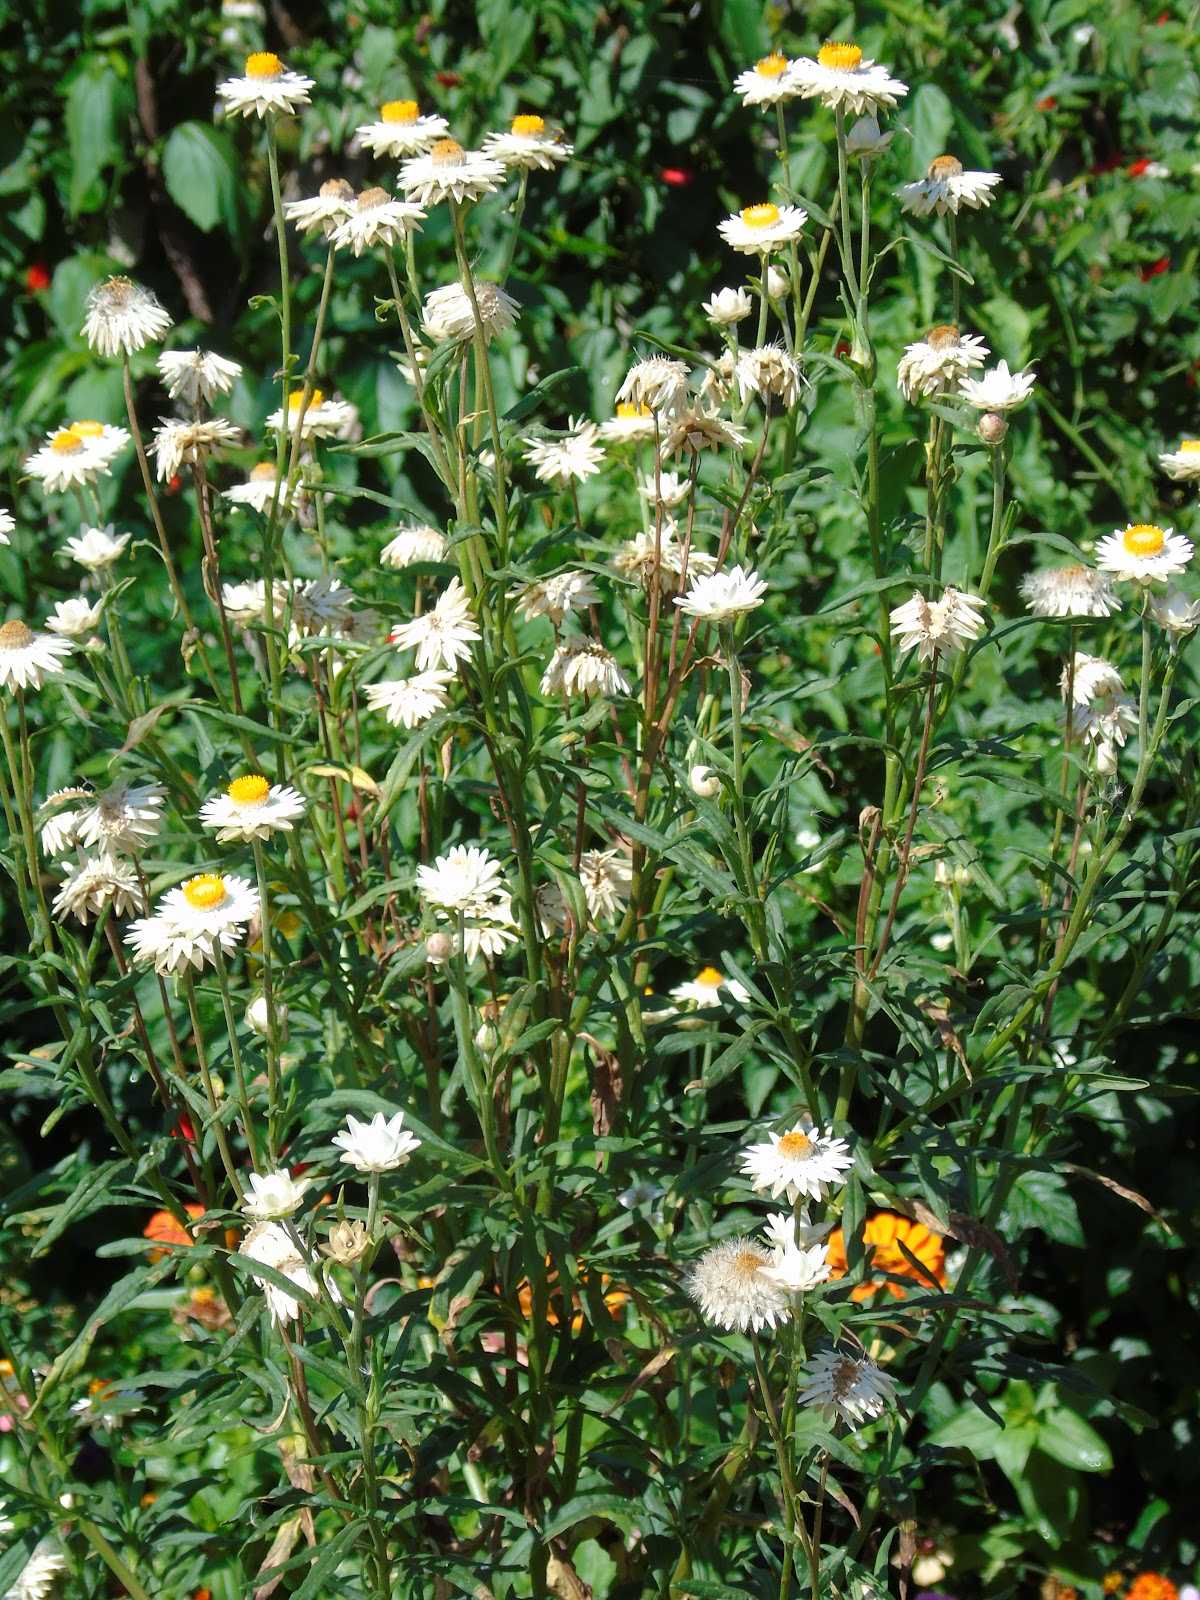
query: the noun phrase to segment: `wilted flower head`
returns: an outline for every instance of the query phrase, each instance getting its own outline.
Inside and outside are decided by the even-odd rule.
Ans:
[[[662,442],[662,453],[665,459],[683,453],[698,454],[707,449],[718,450],[724,448],[743,449],[747,443],[747,436],[741,428],[700,406],[694,406],[680,411],[671,423]]]
[[[123,276],[114,276],[93,288],[87,298],[87,315],[82,331],[90,347],[102,355],[131,354],[141,349],[147,342],[162,338],[172,324],[172,320],[153,293]]]
[[[231,392],[234,382],[242,373],[242,366],[208,351],[195,350],[184,352],[164,352],[158,357],[157,365],[166,385],[169,397],[193,406],[203,403],[210,404],[218,396],[226,396]]]
[[[241,436],[239,429],[224,418],[212,418],[202,421],[164,420],[155,431],[152,446],[156,459],[157,475],[159,482],[169,482],[184,465],[202,465],[213,451],[224,445],[236,444]]]
[[[925,179],[904,185],[896,192],[902,203],[902,210],[921,216],[933,213],[939,216],[957,214],[963,206],[978,209],[991,204],[991,189],[1000,182],[1000,174],[989,172],[965,171],[960,160],[950,155],[940,155],[930,162]]]
[[[395,198],[381,187],[373,186],[361,192],[352,206],[349,215],[336,226],[330,237],[335,248],[350,248],[358,258],[364,249],[377,244],[393,246],[415,229],[419,231],[419,224],[426,214],[419,206]]]
[[[307,1262],[287,1229],[275,1221],[261,1221],[250,1229],[240,1246],[240,1254],[251,1261],[267,1266],[289,1281],[306,1297],[316,1297],[317,1283]],[[294,1296],[265,1278],[256,1275],[251,1268],[251,1274],[261,1285],[272,1320],[278,1325],[298,1320],[302,1303]]]
[[[648,590],[653,585],[655,570],[678,581],[683,572],[683,549],[676,536],[674,523],[664,518],[664,525],[657,533],[652,529],[646,530],[625,542],[610,560],[611,568],[622,576],[635,580]],[[688,552],[687,571],[692,579],[713,572],[717,563],[711,554],[693,549]]]
[[[355,191],[349,181],[340,177],[325,179],[315,197],[285,202],[284,207],[285,219],[295,224],[298,230],[304,234],[319,231],[325,239],[331,239],[339,225],[355,213]]]
[[[1021,582],[1020,591],[1033,615],[1060,618],[1078,616],[1106,617],[1121,609],[1110,580],[1104,573],[1079,565],[1058,568],[1048,568],[1028,574]]]
[[[630,369],[617,392],[616,401],[647,408],[652,412],[673,413],[687,396],[689,388],[689,368],[680,360],[666,356],[654,355],[638,360]]]
[[[446,539],[439,531],[427,525],[417,525],[400,529],[380,553],[380,560],[387,566],[400,570],[419,562],[436,562],[441,560],[446,550]]]
[[[603,696],[628,695],[631,691],[629,683],[621,671],[617,659],[599,643],[584,637],[567,639],[557,647],[541,681],[542,694],[591,695],[598,694]]]
[[[604,851],[594,850],[581,853],[579,871],[589,915],[595,923],[616,920],[625,908],[632,885],[632,866],[630,857],[618,848]]]
[[[1138,727],[1137,704],[1126,691],[1119,671],[1106,659],[1079,652],[1074,657],[1073,667],[1064,668],[1061,681],[1064,697],[1071,693],[1067,710],[1067,725],[1072,733],[1089,741],[1100,752],[1114,752],[1125,744],[1128,735]]]
[[[863,1422],[882,1415],[885,1409],[896,1401],[895,1382],[868,1355],[857,1357],[836,1349],[820,1353],[806,1364],[798,1396],[801,1403],[819,1412],[827,1424],[841,1418],[852,1430]]]
[[[433,291],[426,297],[422,309],[422,325],[427,337],[439,343],[449,340],[466,341],[474,338],[476,326],[475,314],[470,297],[460,283],[454,283]],[[487,344],[513,326],[520,314],[518,302],[503,289],[484,280],[472,280],[480,324]]]
[[[903,651],[917,648],[920,660],[930,660],[936,651],[944,655],[954,653],[979,635],[984,626],[985,601],[947,586],[940,601],[930,602],[916,590],[909,601],[893,609],[890,614],[891,627],[897,632],[899,648]]]
[[[52,907],[53,916],[60,921],[71,915],[85,925],[111,905],[114,916],[121,917],[146,910],[146,901],[134,864],[102,850],[97,856],[80,858],[60,885]]]
[[[801,379],[799,367],[795,359],[778,342],[743,351],[737,362],[736,375],[739,388],[743,397],[753,393],[765,401],[771,395],[778,396],[789,410],[797,401]]]
[[[227,80],[217,86],[217,95],[223,101],[230,115],[267,117],[295,113],[298,108],[309,103],[309,94],[314,84],[313,80],[285,68],[277,55],[270,52],[255,52],[246,59],[244,76]]]
[[[726,1330],[742,1332],[777,1326],[787,1321],[791,1313],[790,1299],[786,1292],[762,1271],[771,1265],[771,1255],[763,1246],[750,1238],[742,1237],[724,1241],[708,1250],[691,1265],[684,1280],[684,1288],[708,1322]]]
[[[519,585],[509,592],[522,616],[528,621],[546,615],[555,625],[560,624],[567,612],[583,610],[601,600],[600,594],[591,575],[585,571],[570,570],[528,585]]]
[[[1193,632],[1200,623],[1200,601],[1192,600],[1177,586],[1170,584],[1163,596],[1152,594],[1150,598],[1150,612],[1156,623],[1170,634],[1177,636]]]
[[[897,379],[900,390],[908,401],[943,393],[952,389],[973,368],[982,367],[990,351],[977,336],[962,336],[956,326],[947,324],[932,328],[926,339],[908,345],[898,367]]]

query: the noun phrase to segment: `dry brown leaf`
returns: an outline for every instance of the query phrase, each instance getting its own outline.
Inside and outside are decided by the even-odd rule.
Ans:
[[[1174,1232],[1163,1217],[1145,1197],[1138,1192],[1121,1185],[1114,1180],[1091,1169],[1078,1166],[1072,1163],[1063,1163],[1063,1171],[1084,1177],[1108,1189],[1139,1207],[1163,1227],[1168,1234]]]
[[[936,1026],[943,1046],[953,1051],[960,1062],[969,1082],[974,1082],[963,1044],[952,1023],[948,1011],[938,1002],[929,997],[923,997],[917,1000],[917,1005],[930,1019]]]
[[[661,1349],[645,1364],[620,1398],[613,1403],[603,1414],[607,1418],[620,1410],[640,1388],[664,1368],[673,1359],[677,1352],[676,1346],[666,1346]]]
[[[588,1034],[580,1034],[590,1047],[593,1062],[590,1101],[593,1119],[593,1135],[602,1136],[613,1132],[623,1088],[620,1059]]]
[[[579,1576],[567,1556],[560,1557],[552,1551],[549,1556],[546,1577],[547,1586],[557,1600],[591,1600],[592,1590]]]
[[[302,1524],[302,1514],[297,1514],[283,1523],[277,1532],[257,1575],[261,1579],[272,1569],[281,1566],[291,1554],[299,1538]],[[253,1591],[253,1600],[268,1600],[282,1580],[283,1573],[256,1585]]]

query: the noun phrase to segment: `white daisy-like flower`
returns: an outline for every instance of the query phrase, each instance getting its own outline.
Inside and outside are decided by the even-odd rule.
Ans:
[[[807,98],[818,98],[830,109],[843,108],[857,115],[874,114],[880,107],[893,108],[899,98],[909,93],[907,85],[891,77],[887,68],[863,57],[862,50],[851,42],[827,42],[818,51],[816,58],[800,58],[792,63],[789,72],[800,94]]]
[[[122,353],[131,354],[143,348],[148,341],[161,339],[172,325],[172,320],[153,293],[123,276],[114,276],[93,288],[86,298],[87,314],[82,332],[91,348],[106,357]]]
[[[890,614],[891,627],[899,634],[897,642],[902,651],[917,649],[920,660],[930,660],[936,651],[945,656],[956,652],[978,636],[984,627],[985,601],[947,586],[940,601],[930,602],[916,590],[910,600],[893,609]]]
[[[653,441],[658,431],[658,425],[654,411],[648,405],[618,402],[613,416],[599,426],[599,435],[607,444],[620,444]]]
[[[501,162],[481,152],[467,150],[452,138],[441,138],[426,151],[404,162],[400,169],[399,181],[409,200],[418,206],[427,209],[447,199],[459,204],[476,201],[497,188],[505,180],[506,170]]]
[[[789,409],[797,402],[801,380],[800,369],[795,359],[778,342],[743,351],[736,364],[736,378],[742,398],[754,394],[765,401],[768,396],[774,395],[782,399],[785,408]]]
[[[43,853],[48,856],[56,856],[80,844],[77,827],[82,812],[76,808],[57,811],[49,816],[42,826],[40,834],[40,842]],[[44,812],[53,807],[61,806],[68,802],[90,797],[90,790],[76,787],[63,789],[49,796],[40,809]]]
[[[454,283],[432,291],[424,301],[422,309],[422,327],[427,336],[436,343],[450,341],[467,341],[474,338],[476,327],[475,316],[470,297],[461,284]],[[482,280],[472,279],[480,325],[487,344],[513,326],[520,314],[518,302],[498,286]]]
[[[491,904],[474,910],[466,921],[463,931],[462,948],[466,960],[471,963],[481,955],[490,960],[500,957],[509,945],[517,942],[519,931],[511,913],[511,897],[505,893],[496,897]],[[458,949],[457,933],[453,942]]]
[[[724,287],[702,304],[709,322],[719,327],[727,327],[735,325],[749,316],[753,309],[753,300],[747,288]]]
[[[776,51],[758,60],[753,67],[742,72],[734,80],[734,89],[741,97],[744,104],[750,106],[772,106],[795,96],[800,92],[789,71],[789,59],[781,52]]]
[[[798,1227],[794,1216],[779,1213],[769,1217],[765,1230],[772,1248],[771,1264],[762,1269],[764,1275],[791,1296],[804,1295],[828,1279],[832,1270],[829,1263],[827,1246],[820,1241],[830,1227],[809,1228],[806,1215]]]
[[[1134,524],[1107,536],[1096,547],[1096,565],[1099,570],[1111,573],[1116,579],[1147,584],[1163,581],[1185,569],[1194,555],[1194,546],[1185,536],[1175,534],[1172,529],[1149,524]]]
[[[879,1417],[896,1399],[896,1384],[868,1355],[857,1357],[839,1350],[823,1351],[806,1363],[798,1393],[799,1402],[818,1411],[827,1425],[840,1418],[853,1430],[861,1423]]]
[[[317,1283],[308,1264],[288,1230],[277,1222],[258,1222],[246,1235],[239,1247],[239,1254],[249,1260],[266,1266],[288,1280],[305,1296],[315,1298],[317,1294]],[[277,1326],[296,1321],[301,1313],[301,1302],[294,1296],[251,1270],[251,1275],[261,1285],[270,1315]]]
[[[404,1111],[398,1111],[388,1119],[383,1112],[377,1112],[369,1123],[362,1122],[351,1114],[346,1115],[346,1128],[333,1135],[332,1143],[342,1151],[341,1161],[352,1165],[361,1173],[378,1173],[396,1169],[404,1163],[422,1141],[410,1131],[403,1129]]]
[[[685,981],[671,989],[670,998],[678,1005],[699,1009],[705,1009],[720,1006],[722,1002],[721,990],[725,989],[733,999],[742,1004],[748,1003],[750,996],[744,985],[735,979],[730,979],[715,967],[705,966],[694,979]]]
[[[470,659],[472,642],[480,638],[471,605],[460,579],[455,578],[441,594],[432,609],[392,630],[390,641],[401,649],[415,648],[417,668],[424,670],[443,666],[455,672],[459,662]]]
[[[68,538],[63,545],[63,553],[90,571],[98,572],[112,565],[130,543],[132,535],[128,533],[114,535],[112,523],[103,528],[85,527],[79,537]]]
[[[125,430],[104,425],[82,422],[57,430],[24,462],[24,471],[38,479],[46,492],[61,492],[109,475],[111,461],[120,448],[129,442],[130,436]]]
[[[1020,591],[1032,615],[1050,618],[1062,618],[1080,616],[1107,617],[1122,608],[1108,575],[1081,565],[1057,568],[1047,568],[1028,574],[1021,582]]]
[[[236,509],[248,508],[267,516],[276,499],[276,468],[274,462],[260,462],[254,467],[244,482],[222,492],[222,498],[226,500]],[[288,508],[290,501],[286,486],[279,493],[279,501],[284,510]]]
[[[263,626],[266,601],[266,590],[263,580],[252,580],[248,582],[222,585],[222,603],[228,620],[239,626],[249,628]],[[271,621],[276,625],[282,624],[286,612],[290,589],[278,582],[272,584]]]
[[[697,577],[685,596],[675,597],[675,604],[685,613],[705,621],[728,622],[754,609],[763,603],[768,585],[751,569],[745,570],[738,564],[726,571]]]
[[[631,858],[619,848],[605,851],[595,850],[584,852],[580,855],[579,874],[590,918],[597,924],[617,920],[626,907],[633,880]]]
[[[881,132],[877,119],[873,113],[859,118],[848,131],[846,139],[847,152],[849,156],[865,161],[882,154],[892,142],[893,134]]]
[[[808,215],[803,209],[794,205],[776,206],[772,201],[749,206],[718,224],[720,234],[729,246],[740,253],[765,256],[779,250],[800,237]]]
[[[435,529],[427,525],[416,525],[400,529],[379,554],[383,564],[397,570],[401,570],[418,563],[435,563],[441,561],[448,545],[445,536]]]
[[[598,643],[585,637],[576,637],[564,641],[557,647],[541,680],[541,690],[544,695],[600,695],[608,697],[630,694],[631,686],[621,671],[617,658]]]
[[[963,337],[955,325],[940,325],[932,329],[925,340],[916,341],[907,346],[899,364],[897,375],[898,386],[907,400],[938,395],[954,389],[962,378],[975,368],[982,368],[990,351],[980,338],[970,335]]]
[[[16,525],[15,520],[10,512],[0,509],[0,544],[7,545],[11,543],[10,534],[15,531]]]
[[[248,774],[234,779],[223,793],[205,802],[199,812],[201,825],[216,830],[218,843],[268,839],[276,830],[291,831],[294,820],[304,814],[306,802],[296,790],[288,786],[272,784],[262,775]]]
[[[800,1124],[782,1135],[770,1133],[767,1142],[752,1145],[741,1157],[741,1171],[749,1177],[755,1191],[767,1190],[774,1200],[784,1193],[793,1206],[800,1197],[822,1200],[828,1188],[839,1181],[854,1163],[846,1141],[821,1131],[805,1118]]]
[[[355,612],[353,608],[356,597],[337,577],[326,574],[315,579],[294,581],[291,598],[290,633],[292,637],[309,637],[326,634],[339,638],[362,637],[378,627],[380,617],[373,611]]]
[[[71,915],[85,925],[111,905],[115,916],[122,917],[146,910],[146,901],[134,864],[101,850],[98,856],[80,858],[60,886],[52,907],[53,916],[60,921]]]
[[[784,1324],[791,1314],[790,1297],[780,1286],[765,1275],[763,1269],[771,1265],[772,1255],[761,1245],[747,1236],[724,1241],[708,1250],[690,1266],[684,1280],[685,1293],[697,1304],[706,1321],[728,1331],[745,1332]]]
[[[357,259],[366,248],[378,243],[392,247],[414,230],[420,231],[419,225],[426,213],[418,206],[395,198],[378,186],[361,191],[350,215],[338,225],[330,237],[335,248],[350,248]]]
[[[665,459],[686,452],[697,455],[707,449],[717,450],[725,448],[744,450],[749,438],[741,428],[701,406],[681,410],[673,420],[662,442],[662,453]]]
[[[570,570],[528,585],[519,585],[510,591],[510,597],[516,601],[518,609],[525,620],[530,621],[546,615],[557,626],[568,612],[582,610],[601,601],[601,596],[590,573],[577,570]]]
[[[225,953],[236,949],[246,926],[259,912],[259,891],[245,879],[214,874],[200,874],[164,896],[152,916],[131,923],[124,941],[132,946],[137,960],[152,963],[159,973],[182,971],[189,965],[199,969],[207,962],[215,962],[218,945]]]
[[[485,847],[455,845],[445,855],[436,857],[433,866],[419,865],[417,869],[417,886],[426,905],[442,911],[470,913],[489,909],[497,896],[505,893],[501,865]]]
[[[572,417],[567,424],[570,430],[562,439],[536,442],[526,440],[525,458],[533,468],[535,477],[540,481],[565,486],[574,481],[582,481],[599,471],[604,455],[603,447],[597,444],[598,427],[592,422],[581,423]]]
[[[311,1187],[312,1180],[307,1178],[294,1179],[289,1171],[283,1169],[263,1174],[255,1172],[248,1175],[248,1192],[241,1205],[242,1213],[257,1221],[278,1220],[293,1215],[302,1205],[306,1191]]]
[[[6,1593],[4,1600],[45,1600],[55,1587],[58,1576],[67,1571],[67,1560],[54,1539],[42,1539],[36,1546],[30,1557]]]
[[[688,477],[668,471],[660,471],[656,477],[652,475],[638,482],[638,491],[652,504],[660,504],[669,511],[677,510],[687,499],[691,491],[691,485]]]
[[[678,580],[683,576],[683,549],[676,535],[674,524],[665,525],[657,537],[653,529],[647,530],[624,542],[620,549],[610,560],[609,565],[621,576],[637,581],[648,592],[652,585],[656,568],[663,574]],[[688,553],[687,572],[693,578],[713,573],[716,567],[715,556],[691,548]]]
[[[1158,459],[1161,467],[1166,474],[1177,481],[1186,481],[1200,479],[1200,440],[1186,439],[1181,442],[1178,451],[1160,453]]]
[[[47,618],[45,626],[49,631],[71,639],[82,639],[95,631],[103,610],[103,600],[92,604],[81,595],[56,603],[53,615]]]
[[[165,352],[158,357],[157,365],[166,385],[169,398],[194,406],[204,403],[211,404],[216,397],[230,395],[235,381],[243,373],[241,365],[207,351],[196,350],[184,352]]]
[[[285,220],[292,222],[300,233],[306,234],[318,232],[327,240],[331,239],[339,226],[355,213],[355,190],[348,180],[337,177],[323,181],[316,196],[285,202],[284,209]]]
[[[247,57],[244,76],[230,79],[218,85],[216,91],[230,115],[267,117],[294,114],[300,107],[308,104],[314,81],[298,73],[286,69],[278,56],[270,52],[256,52]]]
[[[508,133],[491,133],[485,138],[482,148],[483,154],[499,161],[507,168],[523,171],[550,170],[556,165],[566,162],[573,153],[573,146],[547,127],[543,117],[532,114],[521,114],[513,118]]]
[[[162,787],[155,781],[139,785],[122,780],[95,796],[89,805],[81,810],[76,828],[80,841],[85,845],[98,847],[111,853],[134,854],[161,831],[165,798]]]
[[[383,710],[389,725],[415,728],[446,708],[449,703],[449,687],[454,681],[454,673],[438,670],[431,670],[414,674],[402,679],[381,681],[368,685],[365,691],[368,709]]]
[[[1200,623],[1200,601],[1190,600],[1186,594],[1174,584],[1169,584],[1164,595],[1152,594],[1150,598],[1150,612],[1155,622],[1171,635],[1181,635],[1193,632]]]
[[[68,639],[32,630],[20,619],[13,618],[0,625],[0,684],[16,689],[41,688],[45,677],[63,673],[62,661],[74,648]]]
[[[1074,657],[1074,673],[1065,667],[1060,684],[1065,698],[1070,687],[1072,700],[1067,709],[1067,722],[1072,734],[1090,741],[1098,752],[1112,752],[1115,762],[1115,753],[1138,727],[1137,702],[1127,693],[1119,671],[1106,659],[1079,652]]]
[[[902,210],[922,217],[934,212],[937,216],[957,215],[963,206],[976,209],[990,205],[992,198],[991,190],[1001,181],[999,173],[964,170],[962,162],[952,155],[940,155],[930,163],[925,178],[902,186],[896,193],[902,204]]]
[[[1035,376],[1031,369],[1012,374],[1006,361],[1001,360],[996,368],[987,370],[980,379],[962,378],[959,385],[959,394],[976,409],[987,412],[1004,412],[1017,408],[1030,398],[1035,384]]]
[[[637,361],[630,369],[617,392],[616,399],[619,405],[624,402],[636,407],[646,407],[652,412],[674,414],[688,398],[690,386],[689,368],[682,360],[654,354]]]
[[[187,421],[163,419],[154,433],[152,446],[156,460],[157,477],[160,482],[170,482],[184,465],[202,465],[215,450],[240,441],[242,431],[224,418],[211,418],[203,421]]]
[[[397,100],[382,104],[378,121],[358,126],[354,142],[378,157],[389,156],[395,158],[421,153],[448,134],[449,124],[445,118],[436,114],[420,114],[416,100]]]
[[[327,437],[349,438],[358,422],[358,408],[345,400],[327,399],[320,389],[314,389],[304,410],[300,436],[305,440]],[[294,431],[303,398],[303,389],[295,389],[289,395],[286,427],[289,437]],[[267,419],[267,427],[277,430],[284,425],[283,408],[277,408]]]

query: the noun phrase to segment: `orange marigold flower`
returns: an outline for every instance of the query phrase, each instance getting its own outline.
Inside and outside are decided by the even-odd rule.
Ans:
[[[1120,1572],[1113,1571],[1106,1574],[1102,1582],[1102,1592],[1106,1595],[1111,1595],[1122,1588],[1125,1580]]]
[[[869,1271],[914,1279],[928,1289],[932,1280],[944,1288],[947,1283],[944,1242],[942,1237],[896,1213],[880,1212],[866,1221],[863,1238],[864,1247],[875,1247]],[[844,1277],[848,1269],[843,1231],[839,1227],[829,1236],[828,1255],[832,1279]],[[906,1298],[904,1285],[888,1280],[862,1282],[852,1290],[854,1301],[866,1301],[883,1288],[895,1298]],[[908,1251],[927,1270],[920,1274],[905,1255]],[[1143,1595],[1138,1600],[1161,1600],[1157,1596]]]
[[[559,1326],[563,1294],[557,1283],[557,1274],[551,1269],[549,1276],[550,1289],[546,1321],[552,1326]],[[604,1294],[604,1303],[609,1312],[614,1314],[628,1303],[629,1295],[622,1289],[608,1289],[609,1275],[601,1273],[598,1278]],[[523,1279],[517,1287],[517,1296],[522,1315],[527,1322],[533,1314],[533,1294],[528,1279]],[[584,1316],[578,1291],[573,1291],[573,1315],[571,1321],[572,1332],[579,1333],[583,1326]],[[581,1279],[586,1282],[593,1276],[581,1261],[579,1267]],[[547,1254],[546,1262],[547,1268],[552,1268],[552,1258]]]
[[[173,1246],[187,1247],[195,1243],[192,1236],[167,1210],[160,1210],[153,1213],[143,1231],[143,1237],[158,1246],[168,1247]],[[183,1207],[190,1218],[198,1218],[204,1214],[204,1207],[195,1203],[190,1203]],[[159,1260],[168,1253],[167,1248],[158,1248],[150,1251],[151,1262]]]
[[[1178,1600],[1178,1590],[1176,1585],[1166,1577],[1154,1572],[1145,1572],[1137,1575],[1133,1581],[1127,1593],[1126,1600]]]

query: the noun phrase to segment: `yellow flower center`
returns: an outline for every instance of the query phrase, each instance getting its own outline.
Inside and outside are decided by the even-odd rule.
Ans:
[[[386,103],[382,106],[380,114],[382,122],[394,124],[407,124],[415,122],[418,117],[418,106],[416,100],[399,100]]]
[[[238,806],[255,806],[260,804],[268,797],[270,786],[268,780],[259,775],[244,775],[232,781],[227,787],[227,794]]]
[[[251,471],[247,482],[258,482],[268,480],[274,480],[276,476],[275,464],[270,462],[258,463]]]
[[[779,208],[772,203],[767,202],[754,205],[743,209],[740,214],[743,224],[751,228],[764,228],[772,226],[780,220],[781,214]]]
[[[616,418],[630,420],[649,416],[653,414],[649,406],[630,402],[619,402],[616,407]]]
[[[766,78],[773,79],[780,77],[787,69],[788,63],[787,57],[779,51],[757,60],[755,67],[756,73]]]
[[[207,910],[214,909],[222,904],[227,897],[227,893],[223,877],[217,874],[200,874],[183,885],[183,895],[189,905],[198,910]]]
[[[51,440],[50,447],[54,453],[73,453],[83,448],[84,441],[73,427],[57,431]]]
[[[34,634],[21,619],[12,619],[0,626],[0,649],[11,650],[18,650],[26,648],[33,642]]]
[[[805,1160],[814,1152],[814,1143],[802,1130],[796,1129],[787,1133],[781,1138],[777,1147],[778,1153],[786,1159],[793,1160]]]
[[[465,153],[463,148],[457,141],[448,138],[439,140],[433,145],[430,151],[430,157],[432,164],[436,167],[454,167],[462,165]]]
[[[1200,453],[1200,440],[1183,440],[1180,445],[1179,449],[1179,453],[1193,454]]]
[[[702,986],[715,988],[720,987],[724,981],[723,973],[708,965],[699,973],[695,981]]]
[[[303,389],[292,392],[289,396],[289,411],[294,413],[299,411],[303,397]],[[313,389],[309,398],[309,403],[306,409],[310,411],[321,406],[324,400],[323,392],[318,389]]]
[[[532,114],[523,114],[512,118],[511,129],[512,134],[520,136],[539,136],[545,133],[545,122],[542,117]]]
[[[818,50],[817,61],[821,67],[834,70],[850,70],[858,66],[862,58],[862,50],[854,44],[845,42],[828,42]]]
[[[943,180],[960,176],[963,172],[963,165],[956,157],[945,154],[931,160],[927,172],[927,179],[932,180]]]
[[[387,191],[380,187],[376,186],[363,191],[358,198],[358,210],[361,211],[373,209],[387,203],[391,198]]]
[[[281,75],[283,70],[281,60],[276,54],[269,52],[257,52],[246,58],[245,75],[249,80],[268,81],[277,80]]]
[[[96,421],[90,420],[83,420],[71,423],[71,430],[82,438],[101,438],[104,431],[104,425]]]
[[[1121,534],[1123,548],[1130,555],[1136,557],[1151,557],[1159,554],[1164,548],[1166,537],[1163,529],[1157,525],[1139,524],[1127,527]]]
[[[930,330],[927,341],[931,349],[939,351],[949,348],[957,347],[960,343],[960,331],[955,325],[939,325]]]

